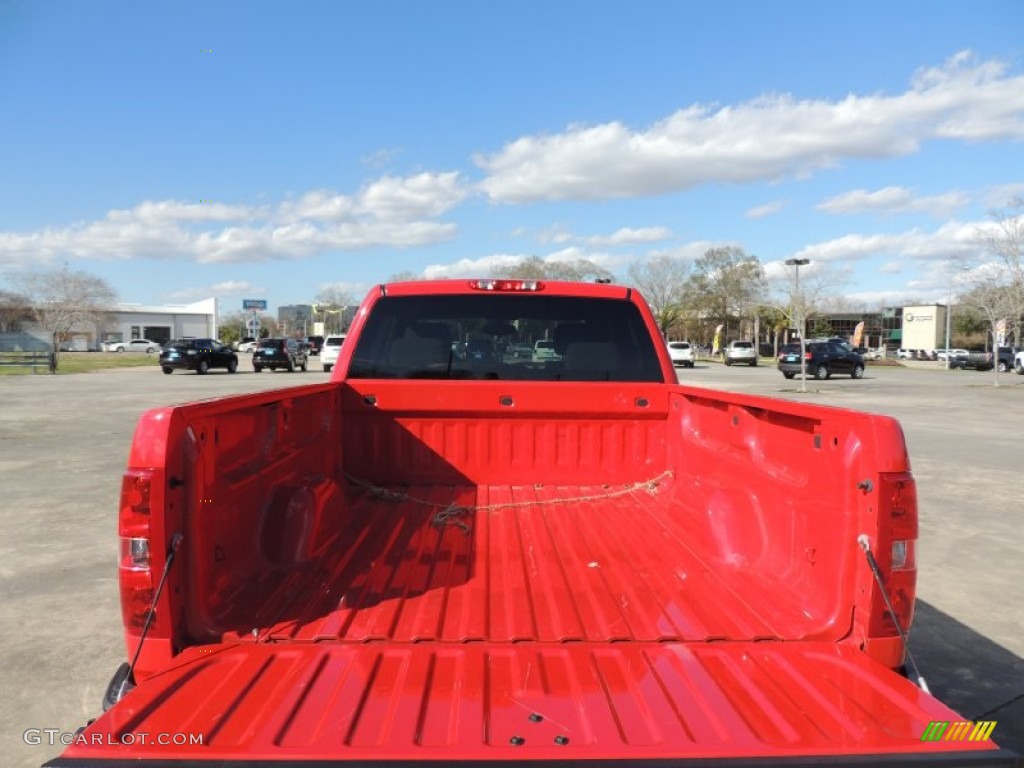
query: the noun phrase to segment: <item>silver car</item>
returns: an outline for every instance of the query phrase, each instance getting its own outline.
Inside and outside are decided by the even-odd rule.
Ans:
[[[728,366],[735,364],[746,364],[750,366],[758,366],[758,354],[753,342],[747,341],[731,341],[724,351],[724,363]]]

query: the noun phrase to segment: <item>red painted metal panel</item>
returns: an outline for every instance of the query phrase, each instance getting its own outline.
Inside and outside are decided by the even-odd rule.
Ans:
[[[737,643],[727,644],[627,643],[406,645],[334,644],[248,644],[188,651],[177,665],[146,682],[84,731],[97,744],[69,746],[63,757],[246,759],[434,759],[489,760],[626,759],[888,754],[992,750],[992,742],[939,742],[922,746],[920,736],[930,721],[959,719],[950,710],[854,648],[823,643]],[[127,734],[184,732],[203,735],[203,746],[116,745]]]

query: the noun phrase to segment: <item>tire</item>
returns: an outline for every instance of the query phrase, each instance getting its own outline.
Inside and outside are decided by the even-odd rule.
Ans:
[[[1000,361],[998,364],[998,369],[1000,373],[1004,373],[1008,371],[1009,367],[1005,361]]]
[[[750,364],[750,367],[756,367],[758,366],[758,362],[757,360],[753,360]]]
[[[302,372],[306,372],[307,370],[307,363],[304,362],[301,366],[299,366]]]
[[[819,364],[816,368],[814,372],[814,378],[818,380],[824,380],[828,378],[830,374],[827,366],[823,364]]]
[[[146,354],[153,354],[156,350],[153,348],[151,347],[146,349]]]
[[[289,361],[287,365],[287,366],[286,370],[290,373],[294,372],[295,368],[295,367],[291,361]]]
[[[262,366],[256,365],[254,367],[254,372],[258,374],[259,372],[260,374],[262,370]]]
[[[1024,375],[1024,364],[1020,361],[1016,361],[1015,366],[1016,373],[1019,375]]]
[[[795,373],[783,372],[783,374],[784,378],[788,379],[792,379],[795,377]]]
[[[173,369],[171,367],[163,366],[162,369],[163,373],[169,375],[173,373]]]
[[[329,364],[325,364],[324,366],[323,364],[323,371],[329,373],[332,369],[333,366]]]
[[[124,348],[119,346],[120,347],[115,348],[115,350],[114,351],[118,353],[123,353],[124,352]]]
[[[204,359],[199,361],[196,370],[197,374],[202,375],[206,375],[209,369],[209,363]]]
[[[227,367],[228,372],[233,374],[237,372],[238,365],[237,360],[230,360]]]
[[[729,358],[725,358],[724,363],[725,366],[731,366],[732,363],[730,359]]]
[[[864,375],[864,367],[861,365],[856,365],[853,369],[851,373],[851,379],[862,379]]]

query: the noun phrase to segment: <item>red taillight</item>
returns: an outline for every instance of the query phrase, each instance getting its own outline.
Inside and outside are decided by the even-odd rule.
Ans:
[[[123,620],[126,627],[141,629],[148,614],[153,595],[153,582],[151,566],[151,510],[154,475],[153,470],[128,470],[123,476],[120,502],[119,525],[120,548],[119,571]]]
[[[804,356],[805,360],[810,361],[812,358],[812,354],[810,351],[806,351]]]
[[[478,290],[491,291],[538,291],[543,290],[544,286],[543,282],[536,280],[502,280],[489,279],[485,280],[474,280],[469,282],[470,287]]]
[[[878,497],[878,510],[879,528],[874,554],[884,578],[896,618],[904,630],[908,630],[912,621],[916,591],[916,557],[915,546],[918,535],[918,519],[916,485],[910,473],[884,473],[879,476]],[[876,586],[872,597],[869,635],[873,637],[898,635],[894,620]]]

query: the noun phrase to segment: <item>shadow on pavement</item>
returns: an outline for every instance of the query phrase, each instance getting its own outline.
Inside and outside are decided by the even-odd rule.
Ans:
[[[991,738],[1000,746],[1024,754],[1024,660],[927,603],[918,600],[910,639],[910,649],[919,668],[933,694],[968,720],[996,720],[997,725]]]

